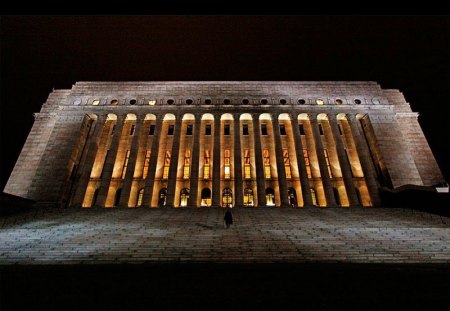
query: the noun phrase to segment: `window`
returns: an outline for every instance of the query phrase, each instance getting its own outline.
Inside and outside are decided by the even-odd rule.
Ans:
[[[261,104],[266,105],[268,102],[268,100],[266,99],[262,99],[261,102]]]
[[[317,105],[324,105],[324,100],[322,99],[317,99],[316,102]]]
[[[130,102],[130,105],[135,105],[136,103],[136,99],[131,99],[133,100],[130,100],[129,104]]]
[[[148,135],[154,135],[155,130],[155,126],[153,123],[151,126],[150,124]]]
[[[134,124],[132,125],[131,126],[129,135],[134,135],[135,129],[135,125]]]
[[[127,149],[126,154],[122,170],[121,178],[124,179],[125,177],[128,163],[130,154],[130,150],[128,150]]]
[[[230,159],[230,150],[225,150],[224,153],[224,178],[226,179],[230,179],[231,177]]]
[[[211,124],[206,124],[205,127],[205,135],[211,135]]]
[[[183,188],[180,193],[180,206],[183,207],[187,206],[189,197],[189,189],[185,188]]]
[[[187,99],[186,102],[186,104],[191,105],[193,102],[193,100],[191,99]]]
[[[361,100],[357,99],[354,100],[355,104],[361,104]]]
[[[250,188],[245,188],[244,191],[243,204],[248,207],[250,206],[254,206],[253,190]]]
[[[225,124],[224,127],[224,135],[230,135],[230,124]]]
[[[297,201],[296,192],[294,188],[288,188],[288,193],[289,203],[290,207],[297,207]]]
[[[303,150],[303,155],[305,163],[307,175],[308,178],[312,178],[310,162],[308,151],[306,148],[304,149]]]
[[[284,99],[280,99],[280,104],[284,105],[285,104],[288,102]]]
[[[168,179],[169,175],[169,169],[170,165],[171,153],[170,151],[166,151],[165,156],[163,170],[163,179]]]
[[[147,104],[152,106],[156,104],[156,100],[150,100],[147,102],[149,103]]]
[[[158,203],[158,207],[164,207],[166,205],[167,193],[167,188],[162,188],[159,192]]]
[[[269,151],[268,149],[264,149],[263,152],[264,171],[264,175],[266,179],[270,179],[271,177],[270,160],[270,156]]]
[[[268,135],[267,132],[267,124],[261,124],[261,134],[264,135]]]
[[[244,105],[248,105],[249,104],[249,100],[247,99],[243,99],[242,102]]]
[[[336,99],[335,101],[336,105],[340,105],[344,102],[340,99]]]
[[[224,99],[223,103],[226,105],[229,105],[231,101],[228,99]]]
[[[343,135],[342,125],[339,123],[338,126],[338,128],[340,135]]]
[[[206,179],[210,179],[210,152],[207,148],[204,152],[204,165],[203,178]]]
[[[286,177],[287,179],[291,179],[292,177],[290,163],[289,154],[288,149],[283,149],[283,157],[285,169]]]
[[[280,131],[280,135],[286,135],[286,129],[284,124],[280,124],[279,127]]]
[[[299,127],[300,135],[305,135],[305,133],[304,124],[299,124]]]
[[[184,162],[183,179],[189,179],[190,175],[190,163],[191,151],[188,149],[186,149],[185,153]]]
[[[212,103],[211,99],[206,99],[205,102],[206,105],[210,105]]]
[[[148,171],[150,159],[151,151],[149,150],[147,150],[144,159],[144,164],[143,168],[142,177],[143,179],[147,179],[146,178],[148,174]]]
[[[138,196],[137,205],[135,206],[139,207],[142,206],[144,194],[144,188],[141,188],[138,192]]]
[[[318,206],[318,204],[316,192],[314,188],[310,188],[311,197],[312,201],[312,203],[314,206]]]
[[[186,131],[186,135],[192,135],[193,127],[193,125],[192,124],[188,124],[187,127]]]
[[[331,166],[329,159],[328,153],[327,149],[324,149],[324,154],[327,167],[329,176],[330,178],[334,178],[333,177]]]
[[[222,207],[228,208],[226,207],[232,207],[232,192],[230,188],[224,188],[223,192],[222,193]]]
[[[111,100],[110,104],[113,105],[117,105],[118,104],[118,100],[116,99],[112,99],[114,100]]]
[[[95,105],[99,105],[100,101],[99,99],[96,99],[92,101],[92,105],[97,106]]]
[[[322,124],[318,124],[319,131],[320,135],[324,135],[323,128],[322,129]]]
[[[266,205],[269,206],[275,206],[275,201],[274,190],[271,188],[267,188],[265,192],[266,194]]]
[[[307,102],[303,99],[299,99],[298,102],[299,104],[303,105]]]
[[[168,128],[168,135],[173,135],[174,133],[174,125],[172,124],[170,124]]]
[[[174,104],[174,100],[173,99],[169,99],[168,101],[167,99],[167,104],[169,105],[173,105]]]
[[[247,136],[248,134],[249,136],[249,131],[248,124],[243,124],[243,135]]]
[[[211,206],[211,190],[208,188],[204,188],[201,193],[201,206]]]
[[[250,157],[250,150],[248,149],[244,149],[244,177],[245,179],[249,179],[251,178],[251,174]]]

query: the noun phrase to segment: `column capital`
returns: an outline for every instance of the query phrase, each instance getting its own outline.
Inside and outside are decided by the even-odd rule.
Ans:
[[[336,121],[337,119],[336,115],[334,114],[327,114],[327,117],[329,121]]]
[[[317,119],[318,113],[306,113],[310,121],[317,121]]]
[[[215,113],[213,114],[214,118],[214,121],[220,121],[221,115],[221,113]]]
[[[259,120],[260,113],[251,113],[252,119],[255,120]]]
[[[346,113],[347,120],[351,122],[352,122],[357,119],[356,117],[356,113]]]
[[[274,112],[276,113],[270,113],[271,119],[272,117],[272,122],[275,121],[279,122],[278,121],[278,118],[280,113]]]
[[[297,121],[299,113],[297,112],[291,112],[287,113],[289,116],[292,122],[293,121]]]

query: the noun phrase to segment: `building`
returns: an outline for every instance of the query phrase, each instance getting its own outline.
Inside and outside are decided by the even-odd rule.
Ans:
[[[69,90],[54,90],[35,117],[34,124],[7,184],[4,192],[41,202],[76,207],[185,207],[230,206],[234,207],[379,206],[381,187],[396,188],[407,184],[429,186],[444,182],[443,177],[417,120],[418,113],[413,112],[399,90],[384,90],[376,82],[273,82],[269,81],[219,82],[78,82]]]

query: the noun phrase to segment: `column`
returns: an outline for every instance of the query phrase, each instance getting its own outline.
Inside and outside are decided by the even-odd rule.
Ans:
[[[191,171],[190,180],[190,192],[188,202],[188,206],[193,207],[197,207],[198,190],[199,162],[199,153],[200,145],[199,138],[200,140],[201,120],[201,114],[195,115],[194,134],[194,139],[192,151]]]
[[[315,144],[319,165],[320,172],[326,200],[327,206],[332,207],[337,206],[334,195],[331,182],[326,163],[322,141],[318,126],[317,115],[313,114],[309,116],[311,125],[315,142]]]
[[[84,164],[82,168],[81,174],[78,181],[75,185],[75,192],[72,201],[71,205],[75,207],[81,207],[90,179],[90,177],[99,145],[101,136],[106,120],[107,115],[100,115],[95,122],[93,133],[89,139],[89,143],[85,157]]]
[[[255,156],[256,173],[257,189],[258,207],[266,206],[265,187],[265,180],[263,164],[262,159],[262,155],[261,142],[260,131],[259,114],[252,114],[254,134]]]
[[[365,139],[361,135],[361,123],[356,119],[355,115],[347,115],[348,121],[351,129],[359,159],[362,167],[364,176],[369,192],[372,202],[373,206],[380,206],[381,204],[379,196],[379,186],[378,182],[376,178],[376,174],[375,169],[371,160],[370,152]]]
[[[97,201],[97,205],[101,207],[105,207],[107,197],[115,163],[122,133],[124,122],[126,115],[124,114],[118,116],[116,121],[114,135],[104,164],[100,187]]]
[[[337,152],[342,174],[345,187],[350,206],[360,206],[355,189],[355,185],[354,184],[350,164],[349,166],[349,161],[347,157],[341,135],[340,136],[338,126],[336,116],[330,114],[328,117],[331,127],[331,129],[336,146]]]
[[[298,169],[300,176],[301,189],[303,198],[304,206],[313,206],[312,202],[308,177],[306,169],[306,165],[303,153],[303,149],[298,123],[297,114],[289,116],[291,117],[291,124],[295,146],[297,162]]]
[[[213,167],[213,173],[212,196],[212,206],[221,207],[220,200],[220,150],[221,152],[220,145],[220,139],[221,135],[220,131],[221,127],[221,119],[220,121],[221,115],[214,115],[214,132]]]
[[[144,194],[143,201],[143,206],[151,207],[152,196],[157,165],[159,149],[159,141],[161,136],[161,132],[163,120],[163,115],[156,115],[156,122],[154,134],[154,137],[152,141],[151,152],[148,171],[147,178],[145,182]]]
[[[242,158],[241,143],[240,136],[241,138],[240,123],[240,113],[236,113],[233,115],[234,121],[234,153],[235,183],[234,182],[235,188],[235,207],[243,207],[243,190],[242,167]]]
[[[282,145],[279,126],[278,114],[272,114],[272,121],[275,146],[276,161],[278,178],[279,190],[280,195],[281,207],[289,207],[289,201],[287,189],[286,175],[284,165],[283,154],[282,149]]]
[[[145,115],[137,115],[134,135],[132,139],[130,154],[128,162],[127,169],[124,181],[123,180],[122,191],[121,196],[119,204],[120,207],[128,207],[128,203],[130,195],[133,178],[137,157],[139,145],[140,136],[142,135],[141,130],[142,126],[144,122]]]
[[[177,117],[175,124],[175,128],[173,141],[172,146],[172,157],[170,162],[169,173],[167,198],[167,202],[166,206],[170,207],[174,207],[174,202],[176,186],[177,177],[178,163],[179,153],[180,141],[182,122],[182,116],[180,113]]]

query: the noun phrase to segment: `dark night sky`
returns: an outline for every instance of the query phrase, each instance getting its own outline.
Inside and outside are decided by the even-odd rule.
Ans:
[[[257,16],[253,15],[219,16],[160,15],[150,16],[1,16],[1,127],[0,190],[4,187],[33,123],[33,113],[38,111],[53,88],[69,88],[77,81],[111,81],[236,80],[367,80],[379,82],[383,88],[394,88],[402,91],[414,110],[420,113],[419,121],[446,178],[450,181],[450,155],[448,109],[450,94],[450,16],[347,16],[341,15],[319,16]]]

